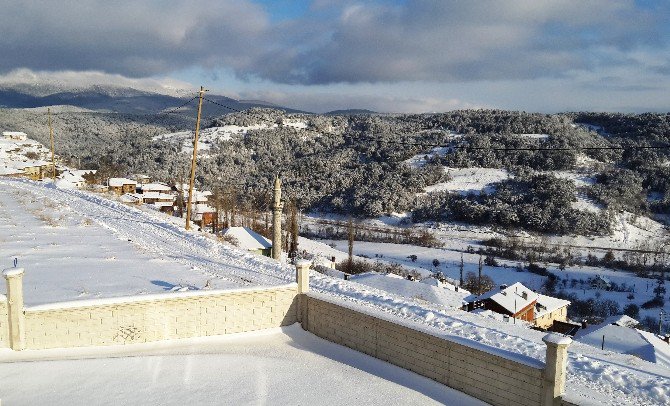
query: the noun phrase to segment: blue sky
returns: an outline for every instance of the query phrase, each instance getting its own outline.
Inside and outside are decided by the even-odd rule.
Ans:
[[[123,83],[135,86],[162,84],[195,89],[204,84],[210,91],[242,99],[260,99],[295,108],[318,112],[347,108],[364,108],[386,112],[422,112],[484,107],[546,112],[585,110],[610,111],[670,111],[670,4],[659,0],[551,0],[407,0],[403,1],[303,0],[201,0],[189,2],[166,0],[131,1],[69,0],[54,2],[0,0],[3,12],[0,27],[0,84],[27,78],[46,80]]]

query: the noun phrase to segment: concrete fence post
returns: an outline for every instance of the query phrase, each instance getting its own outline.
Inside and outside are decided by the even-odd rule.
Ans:
[[[307,314],[308,300],[305,293],[309,291],[309,269],[311,265],[311,261],[305,260],[299,260],[296,264],[296,281],[298,285],[297,294],[297,320],[301,325],[304,330],[308,330],[308,319]]]
[[[25,318],[24,311],[23,290],[22,281],[24,272],[24,268],[11,268],[3,271],[3,275],[6,279],[7,291],[8,313],[9,340],[10,348],[14,350],[21,350],[25,349]]]
[[[569,337],[554,333],[543,336],[543,340],[547,346],[546,353],[546,362],[544,374],[544,384],[543,405],[547,406],[554,405],[560,405],[561,399],[565,391],[566,372],[567,364],[567,349],[573,340]]]
[[[309,289],[309,269],[311,265],[311,261],[305,260],[299,260],[296,264],[296,279],[298,286],[298,294],[306,293]]]

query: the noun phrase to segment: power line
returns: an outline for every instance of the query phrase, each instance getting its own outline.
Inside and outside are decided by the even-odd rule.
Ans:
[[[186,106],[198,98],[198,94],[187,101],[177,107],[174,108],[168,111],[159,112],[154,114],[155,115],[154,119],[150,120],[146,123],[146,125],[150,125],[157,121],[160,117],[167,115],[172,114],[176,112],[180,109]]]

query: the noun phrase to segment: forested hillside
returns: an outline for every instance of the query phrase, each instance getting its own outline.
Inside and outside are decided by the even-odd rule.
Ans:
[[[373,217],[392,212],[412,212],[414,221],[458,221],[564,234],[606,234],[610,231],[612,213],[623,210],[637,214],[667,214],[670,204],[670,114],[642,114],[576,113],[551,115],[493,110],[472,110],[420,115],[327,115],[291,114],[278,110],[258,108],[205,119],[204,127],[236,126],[243,129],[215,141],[200,155],[197,182],[251,209],[266,210],[273,174],[280,173],[289,199],[302,209]],[[186,180],[191,155],[168,137],[157,140],[156,135],[193,129],[194,117],[178,115],[152,116],[85,112],[62,112],[54,115],[58,154],[86,168],[100,169],[102,174],[121,175],[143,172],[163,181]],[[454,168],[497,168],[506,170],[510,177],[481,190],[465,192],[449,190],[450,170]],[[0,125],[3,129],[22,130],[46,144],[48,137],[45,112],[32,110],[1,110]],[[426,194],[425,187],[445,184]],[[263,124],[266,128],[246,129]]]

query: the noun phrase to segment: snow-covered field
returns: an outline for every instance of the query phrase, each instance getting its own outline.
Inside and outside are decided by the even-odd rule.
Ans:
[[[230,140],[233,135],[243,135],[252,130],[271,128],[264,124],[260,124],[245,127],[233,125],[229,125],[218,127],[205,128],[200,131],[198,143],[198,151],[207,151],[218,141],[225,141]],[[193,152],[193,145],[194,131],[183,131],[181,132],[163,134],[153,137],[153,141],[160,140],[167,141],[181,146],[183,152]]]
[[[463,194],[473,193],[478,194],[482,192],[491,193],[494,189],[494,184],[503,181],[512,177],[508,171],[503,169],[489,168],[451,168],[445,167],[444,170],[451,180],[426,187],[424,192],[448,191]]]
[[[46,182],[3,179],[0,183],[4,227],[0,249],[8,242],[21,240],[15,248],[1,255],[7,265],[19,253],[19,264],[26,268],[26,300],[30,303],[43,303],[55,300],[70,300],[79,297],[82,278],[79,272],[88,275],[86,270],[74,266],[76,261],[110,244],[111,249],[89,263],[98,265],[96,269],[104,286],[115,278],[103,275],[109,269],[116,269],[115,275],[122,273],[113,264],[107,269],[103,257],[128,255],[128,268],[134,269],[134,275],[119,276],[119,283],[104,289],[95,285],[96,275],[92,275],[87,290],[111,296],[137,294],[139,289],[155,286],[158,292],[166,287],[151,284],[151,280],[167,281],[170,285],[182,281],[200,288],[207,279],[222,286],[272,285],[295,281],[295,273],[292,267],[226,246],[199,232],[184,232],[179,220],[159,213],[127,206],[99,195],[82,191],[58,189]],[[367,286],[312,273],[310,285],[315,294],[327,295],[329,300],[355,307],[362,311],[381,314],[420,329],[426,329],[439,336],[468,340],[488,346],[493,351],[497,348],[540,360],[544,360],[545,348],[542,332],[519,328],[455,309],[400,296]],[[629,356],[604,351],[576,342],[570,348],[567,391],[568,399],[599,404],[667,404],[670,400],[670,370]],[[171,279],[154,279],[153,270],[147,268],[147,275],[142,275],[148,259],[167,258],[161,269],[176,269]],[[63,269],[68,263],[52,267],[50,273],[44,273],[45,284],[61,293],[53,295],[36,279],[29,279],[48,267],[48,257],[70,260],[71,269]],[[55,219],[42,221],[39,212],[33,212],[38,203],[58,207]],[[72,241],[69,233],[78,233],[81,247],[63,256],[59,250]],[[40,373],[37,367],[24,373],[33,378],[46,379],[56,373]],[[414,252],[423,261],[425,256],[432,261],[433,252]],[[126,382],[120,375],[107,375],[122,385]],[[122,365],[110,360],[109,374]],[[171,362],[150,358],[166,367]],[[87,230],[91,230],[91,247],[87,245],[88,237]],[[31,228],[30,233],[19,229],[21,225]],[[109,233],[109,240],[103,240],[102,231]],[[143,376],[161,376],[158,371]],[[63,370],[78,369],[64,364]],[[41,234],[49,231],[49,239],[43,238]],[[465,257],[471,268],[473,259]],[[77,360],[82,369],[87,363]],[[405,252],[398,252],[398,256],[407,256]],[[449,264],[449,272],[457,268]],[[99,364],[91,368],[105,369]]]
[[[16,352],[0,350],[0,399],[7,405],[130,405],[135,404],[168,405],[268,405],[277,404],[386,405],[393,404],[416,405],[446,404],[457,405],[485,405],[481,401],[406,370],[316,337],[296,326],[227,336],[125,346]]]
[[[201,129],[198,142],[198,151],[205,153],[218,141],[226,141],[237,135],[243,135],[252,130],[269,129],[278,128],[277,124],[270,125],[264,124],[257,124],[249,126],[226,125],[224,126]],[[193,147],[194,131],[183,131],[179,132],[158,135],[152,138],[152,140],[168,141],[182,147],[182,152],[193,152]],[[308,123],[300,120],[286,120],[281,124],[286,127],[290,127],[299,130],[308,128]]]
[[[264,284],[277,284],[285,281],[271,275],[277,265],[270,260],[230,248],[216,242],[211,235],[184,232],[180,220],[148,209],[144,211],[109,200],[101,196],[71,189],[58,189],[48,182],[34,182],[18,180],[0,180],[0,268],[12,267],[14,259],[27,271],[24,279],[26,304],[31,305],[61,301],[164,292],[185,287],[192,289],[202,288],[209,280],[211,288],[225,288]],[[246,268],[266,269],[267,275],[261,276]]]

